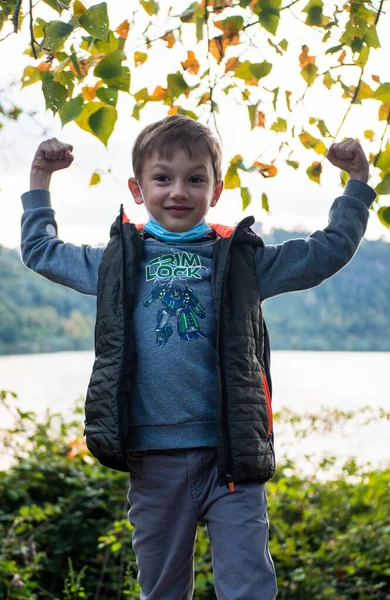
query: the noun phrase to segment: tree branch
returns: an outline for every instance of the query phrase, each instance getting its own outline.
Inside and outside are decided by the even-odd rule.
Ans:
[[[37,56],[35,48],[35,44],[37,43],[34,36],[33,29],[33,15],[32,11],[33,7],[32,4],[32,0],[29,0],[30,8],[29,12],[30,16],[30,34],[31,46],[34,58],[37,59]]]
[[[381,0],[376,17],[375,22],[375,26],[376,26],[379,20],[380,16],[382,12],[382,8],[383,6],[384,0]]]
[[[14,29],[14,33],[16,33],[18,32],[19,20],[19,15],[22,2],[22,0],[17,0],[17,2],[12,20],[13,21]]]

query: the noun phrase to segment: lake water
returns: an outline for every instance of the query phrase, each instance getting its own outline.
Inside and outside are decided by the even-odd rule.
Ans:
[[[272,354],[273,404],[274,413],[285,407],[297,412],[318,412],[324,407],[346,410],[354,410],[368,405],[374,408],[383,408],[390,413],[390,387],[389,383],[390,353],[309,352],[289,351],[276,351]],[[88,351],[32,355],[24,355],[0,357],[0,388],[16,392],[19,397],[17,406],[25,411],[33,411],[41,417],[47,408],[69,416],[75,399],[85,395],[94,359],[94,352]],[[285,453],[305,472],[316,472],[316,463],[324,454],[338,457],[340,465],[348,456],[355,456],[359,463],[370,462],[374,465],[380,467],[390,460],[390,423],[381,420],[364,426],[360,417],[357,422],[350,422],[341,430],[326,434],[308,431],[307,438],[297,440],[293,435],[289,426],[275,422],[275,447],[277,458]],[[0,406],[1,428],[10,425],[9,414]],[[3,456],[0,460],[0,468],[7,466],[7,458]],[[311,455],[311,460],[306,459],[304,455]]]

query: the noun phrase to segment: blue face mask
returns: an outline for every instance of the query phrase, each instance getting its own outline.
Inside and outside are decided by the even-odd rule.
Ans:
[[[140,186],[138,183],[144,205],[149,217],[149,221],[144,225],[144,230],[153,236],[164,241],[169,242],[176,243],[197,240],[212,232],[211,227],[206,223],[204,218],[195,226],[188,230],[183,232],[172,232],[167,230],[158,223],[151,214],[148,209]]]

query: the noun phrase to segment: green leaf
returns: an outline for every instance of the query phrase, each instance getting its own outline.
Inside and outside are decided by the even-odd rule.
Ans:
[[[159,5],[157,1],[155,0],[141,0],[140,3],[149,16],[155,15],[157,14],[159,9]]]
[[[118,50],[111,52],[104,57],[94,69],[94,75],[104,80],[109,79],[116,77],[121,76],[122,72],[122,65],[121,63],[124,55],[122,51]]]
[[[45,37],[44,36],[44,29],[47,22],[42,19],[39,17],[34,21],[33,30],[34,36],[36,39]]]
[[[239,176],[237,172],[237,166],[233,165],[230,165],[226,173],[224,181],[224,185],[225,189],[235,189],[239,187],[240,187],[241,181]]]
[[[276,88],[270,91],[274,94],[273,101],[273,107],[276,112],[276,105],[279,92],[279,87]]]
[[[75,84],[74,83],[75,76],[73,72],[69,71],[60,71],[54,78],[54,80],[61,84],[66,88],[68,93],[68,97],[71,98],[72,96]]]
[[[323,23],[323,4],[322,0],[311,0],[301,11],[307,13],[307,17],[305,23],[310,26],[321,26]]]
[[[257,108],[259,103],[254,104],[256,105],[249,105],[248,108],[249,118],[251,126],[251,130],[256,126],[256,122]]]
[[[41,44],[42,47],[53,51],[57,50],[58,48],[62,46],[64,42],[73,30],[73,27],[67,23],[60,21],[52,21],[45,26],[44,31],[44,38]]]
[[[82,95],[80,95],[75,98],[67,102],[60,108],[59,113],[62,125],[63,126],[69,122],[75,120],[81,113],[83,109],[84,104],[84,100]]]
[[[196,27],[196,35],[197,43],[201,42],[203,39],[203,30],[205,21],[204,20],[203,16],[197,16],[195,21]]]
[[[178,98],[184,93],[185,93],[191,89],[188,85],[180,72],[173,74],[168,74],[167,79],[167,86],[168,94],[174,99]]]
[[[115,107],[117,103],[118,97],[118,91],[116,88],[110,87],[103,87],[96,90],[96,96],[104,103]]]
[[[111,31],[109,31],[107,41],[101,40],[97,40],[93,43],[98,52],[102,54],[107,54],[114,51],[118,49],[119,38],[115,37],[114,33]]]
[[[67,97],[67,91],[65,87],[52,79],[43,82],[42,86],[42,90],[46,101],[46,108],[52,110],[55,115],[61,107],[65,104]]]
[[[288,165],[295,169],[295,170],[299,168],[299,162],[291,160],[286,160],[287,165]]]
[[[330,71],[326,71],[323,78],[323,83],[327,89],[331,89],[332,85],[336,83],[336,80],[333,79],[330,73]]]
[[[246,187],[241,187],[242,208],[243,211],[248,207],[251,201],[251,195],[249,189]]]
[[[390,144],[386,144],[386,148],[380,152],[380,154],[375,164],[376,167],[385,173],[389,173],[390,171]]]
[[[199,117],[192,111],[179,107],[177,111],[178,114],[181,114],[189,117],[195,120],[198,120]]]
[[[386,195],[390,194],[390,173],[387,173],[381,182],[376,186],[375,190],[378,195]]]
[[[320,178],[322,171],[322,167],[320,162],[314,161],[308,168],[306,171],[307,175],[308,175],[309,179],[319,184],[320,184]]]
[[[267,1],[261,0],[254,6],[253,10],[258,16],[259,21],[263,28],[271,34],[275,35],[279,24],[280,16],[280,12],[281,0],[269,0]]]
[[[375,25],[371,25],[367,30],[363,38],[363,42],[369,47],[375,48],[379,48],[380,47],[380,43],[378,37],[376,27]]]
[[[270,128],[272,130],[278,132],[283,132],[287,131],[287,121],[284,119],[280,117],[277,117],[277,119],[272,125]]]
[[[318,120],[317,126],[319,130],[323,137],[332,137],[325,123],[321,118],[320,120]]]
[[[100,141],[106,146],[109,138],[111,135],[114,128],[117,117],[117,112],[115,108],[107,106],[104,106],[90,116],[89,121],[90,126],[93,132]]]
[[[390,229],[390,207],[380,207],[377,213],[379,219],[381,223]]]
[[[287,51],[288,45],[288,41],[285,39],[283,39],[278,45],[285,51]]]
[[[368,60],[370,52],[370,48],[364,45],[359,55],[355,60],[354,58],[354,63],[358,66],[363,67],[365,66]]]
[[[318,67],[314,64],[307,64],[301,71],[301,75],[308,85],[311,86],[315,81],[317,77]]]
[[[116,115],[116,109],[108,106],[101,102],[90,102],[85,104],[81,113],[74,122],[81,128],[97,137],[96,132],[91,125],[90,120],[93,115],[100,110],[113,111]],[[94,128],[97,129],[99,125],[95,123]],[[103,118],[106,113],[102,113]]]
[[[268,197],[265,193],[262,193],[262,209],[266,211],[268,215],[270,213]]]
[[[91,35],[96,38],[107,41],[109,30],[109,22],[107,10],[107,2],[103,2],[100,4],[94,5],[83,13],[79,18],[80,25]]]
[[[138,91],[134,94],[134,97],[137,103],[143,103],[145,104],[149,99],[149,95],[148,88],[145,87]]]
[[[341,45],[334,46],[326,50],[325,54],[332,54],[337,52],[343,48],[343,44],[339,44]]]
[[[235,69],[234,74],[235,77],[245,80],[247,83],[251,82],[255,79],[257,81],[261,78],[267,76],[270,72],[272,68],[272,64],[265,61],[261,63],[252,63],[248,60],[243,62]]]
[[[40,80],[42,76],[42,72],[32,66],[27,66],[24,70],[22,78],[22,87],[25,87],[34,83]]]
[[[372,97],[375,99],[385,103],[390,103],[390,83],[386,81],[386,83],[379,85],[379,87],[374,92]]]
[[[128,67],[122,67],[120,76],[109,78],[104,79],[104,83],[109,87],[114,88],[121,91],[129,92],[130,86],[130,71]]]
[[[55,10],[61,14],[62,10],[69,10],[70,8],[70,0],[44,0],[45,3]]]

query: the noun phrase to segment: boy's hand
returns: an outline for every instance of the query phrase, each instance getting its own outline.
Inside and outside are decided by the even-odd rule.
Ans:
[[[61,142],[54,137],[41,143],[38,148],[34,157],[31,168],[30,181],[30,189],[49,189],[50,181],[52,173],[58,170],[68,168],[74,159],[72,154],[73,146]]]
[[[340,143],[333,143],[330,147],[326,155],[329,161],[335,166],[347,172],[350,179],[357,179],[366,183],[368,182],[369,168],[368,162],[360,143],[352,138],[348,138]]]

